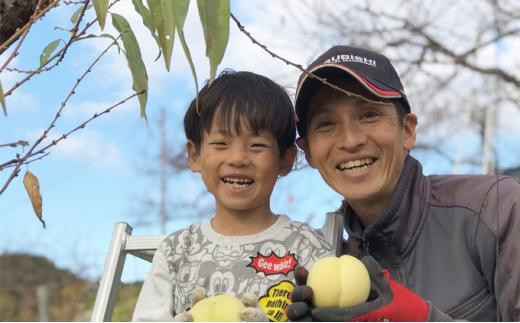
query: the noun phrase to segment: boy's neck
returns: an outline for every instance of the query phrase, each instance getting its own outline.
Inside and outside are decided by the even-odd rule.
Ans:
[[[228,236],[252,235],[264,231],[275,223],[278,217],[271,212],[270,209],[254,210],[250,210],[246,212],[241,211],[223,210],[219,210],[217,207],[215,217],[211,219],[211,226],[217,233]]]

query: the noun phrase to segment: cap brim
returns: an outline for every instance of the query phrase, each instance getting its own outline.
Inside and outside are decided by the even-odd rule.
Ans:
[[[406,103],[408,110],[409,106],[406,97],[401,91],[391,88],[376,80],[365,77],[344,65],[330,63],[317,65],[306,71],[318,77],[325,78],[329,77],[335,74],[340,74],[344,73],[356,80],[373,95],[380,98],[393,99],[403,99]],[[295,109],[300,122],[306,122],[306,105],[308,102],[310,97],[323,83],[319,80],[306,73],[305,73],[300,80],[297,88],[295,100]]]

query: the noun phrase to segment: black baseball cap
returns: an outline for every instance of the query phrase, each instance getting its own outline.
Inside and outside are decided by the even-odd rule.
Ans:
[[[308,102],[312,95],[324,84],[307,73],[311,73],[317,76],[325,79],[334,75],[343,75],[347,78],[357,81],[362,85],[372,94],[377,97],[388,99],[394,99],[402,105],[406,113],[410,113],[411,109],[398,74],[388,58],[382,55],[372,51],[360,48],[348,46],[334,46],[317,58],[307,69],[300,77],[297,86],[295,102],[295,108],[298,119],[298,131],[301,136],[305,136],[305,131],[307,120],[307,108]]]

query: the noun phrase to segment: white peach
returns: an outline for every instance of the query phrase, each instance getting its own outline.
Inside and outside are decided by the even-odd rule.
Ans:
[[[346,255],[339,257],[328,257],[318,260],[310,269],[307,280],[307,285],[313,289],[313,295],[312,302],[317,307],[346,307],[360,304],[366,302],[370,291],[370,279],[368,271],[363,263],[358,259],[352,256]]]

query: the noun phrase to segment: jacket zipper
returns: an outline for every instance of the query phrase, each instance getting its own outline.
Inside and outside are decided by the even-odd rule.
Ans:
[[[361,237],[361,242],[363,250],[364,256],[366,256],[370,255],[369,252],[369,242],[366,238],[366,234],[364,232]]]
[[[472,311],[476,309],[481,305],[482,305],[489,295],[486,288],[485,288],[480,292],[472,299],[467,303],[453,310],[447,312],[447,314],[451,317],[455,319],[459,319],[464,318]]]

